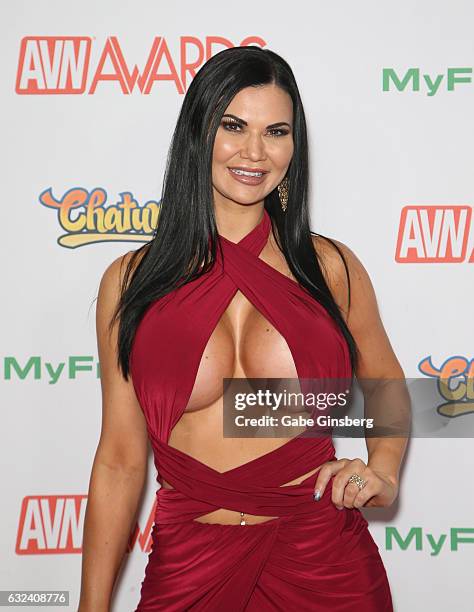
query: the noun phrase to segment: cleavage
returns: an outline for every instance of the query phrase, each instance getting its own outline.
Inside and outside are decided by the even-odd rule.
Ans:
[[[193,388],[185,412],[195,411],[210,405],[222,397],[223,387],[223,378],[297,378],[298,376],[292,355],[285,339],[278,331],[246,297],[241,291],[238,290],[219,320],[208,341],[202,355]]]

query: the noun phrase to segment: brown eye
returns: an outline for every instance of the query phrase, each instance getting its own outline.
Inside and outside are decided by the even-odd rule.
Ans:
[[[287,130],[279,129],[280,128],[277,128],[270,130],[272,136],[277,136],[275,137],[283,136],[289,133]],[[275,133],[276,132],[278,133]]]
[[[235,132],[239,131],[238,130],[232,128],[240,128],[241,126],[237,122],[233,121],[222,121],[221,125],[228,131]]]

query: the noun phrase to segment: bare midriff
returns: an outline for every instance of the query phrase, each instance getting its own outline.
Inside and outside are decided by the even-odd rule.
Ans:
[[[274,450],[288,442],[292,438],[223,438],[222,433],[222,405],[222,401],[210,407],[185,413],[174,428],[170,437],[169,444],[215,469],[220,472],[227,471]],[[195,521],[205,523],[240,524],[242,517],[238,511],[222,508],[196,518]],[[277,516],[244,514],[246,524],[255,524],[278,518]],[[311,475],[317,472],[321,466],[315,468],[280,486],[298,484]],[[163,479],[163,487],[170,489],[174,488]]]

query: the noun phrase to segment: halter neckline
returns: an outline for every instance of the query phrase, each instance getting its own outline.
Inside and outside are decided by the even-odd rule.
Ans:
[[[259,253],[265,244],[268,238],[271,226],[271,220],[268,211],[264,208],[262,217],[258,224],[237,242],[232,241],[218,233],[219,239],[223,241],[227,244],[235,246],[236,245],[242,246],[248,250],[255,253]]]

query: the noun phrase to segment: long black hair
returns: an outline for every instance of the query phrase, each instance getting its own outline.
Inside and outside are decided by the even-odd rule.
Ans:
[[[173,135],[167,158],[158,223],[152,240],[133,252],[127,263],[121,286],[121,295],[110,326],[118,319],[118,364],[126,381],[130,371],[129,358],[136,329],[148,306],[174,289],[206,273],[215,262],[216,251],[220,246],[214,212],[211,168],[215,135],[226,109],[236,94],[245,87],[275,84],[290,95],[293,103],[293,129],[294,151],[287,173],[289,188],[287,211],[283,213],[276,187],[265,199],[264,206],[271,218],[273,234],[294,276],[327,311],[341,329],[349,348],[353,377],[357,358],[357,347],[325,280],[313,242],[309,224],[307,199],[309,179],[307,132],[304,110],[293,72],[287,62],[273,51],[254,46],[225,49],[209,59],[196,74],[185,95]],[[339,247],[331,241],[342,258],[348,279],[347,265]]]

